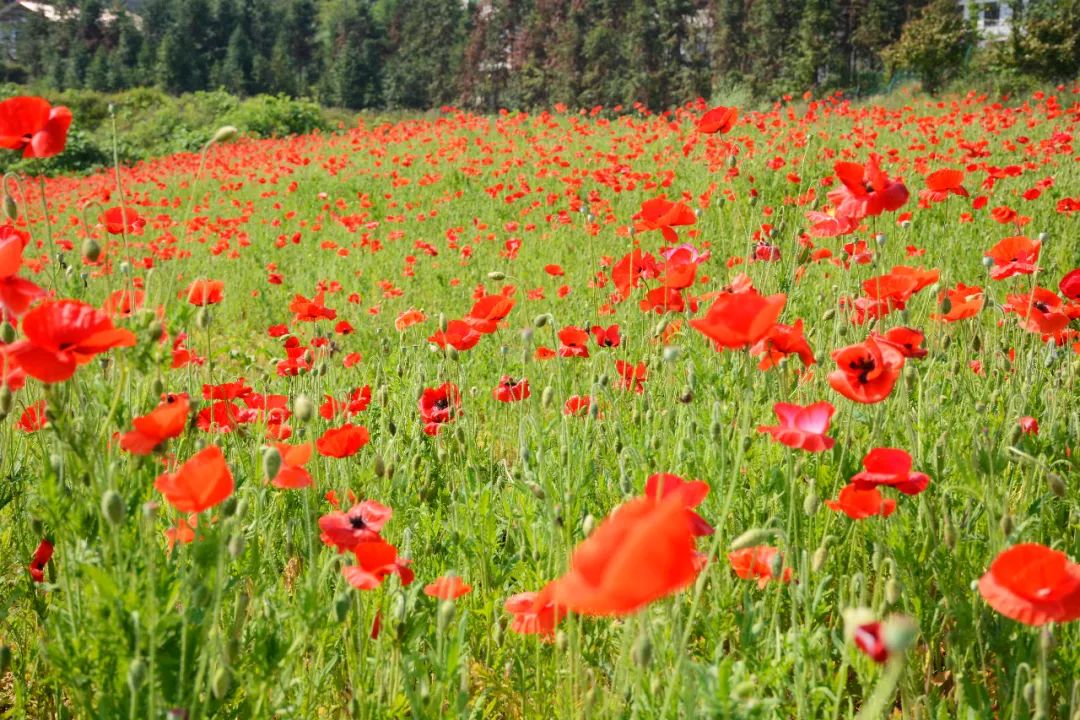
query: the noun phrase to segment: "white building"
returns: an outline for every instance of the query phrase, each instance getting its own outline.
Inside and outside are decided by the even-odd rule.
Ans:
[[[966,19],[974,21],[977,29],[983,39],[992,41],[1007,38],[1011,32],[1013,15],[1012,1],[1008,0],[960,0]]]

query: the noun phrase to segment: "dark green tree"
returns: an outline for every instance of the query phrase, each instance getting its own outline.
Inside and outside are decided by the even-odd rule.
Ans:
[[[391,107],[428,108],[454,102],[459,94],[458,81],[463,52],[465,25],[465,10],[460,0],[397,0],[390,9],[386,40],[387,54],[383,70],[383,83],[386,103]]]

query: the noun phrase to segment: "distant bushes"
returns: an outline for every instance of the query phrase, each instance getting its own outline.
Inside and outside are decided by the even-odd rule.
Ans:
[[[221,125],[234,125],[245,135],[264,138],[332,129],[349,114],[324,109],[312,101],[287,97],[262,95],[241,99],[222,91],[200,92],[171,96],[157,89],[139,88],[111,94],[88,90],[44,91],[11,84],[1,84],[0,97],[38,93],[54,104],[65,105],[71,109],[74,119],[65,152],[44,162],[44,168],[50,173],[90,171],[113,164],[113,138],[111,105],[115,114],[117,156],[122,163],[130,163],[146,158],[184,151],[198,151]],[[29,165],[12,152],[0,155],[0,171],[29,169]]]

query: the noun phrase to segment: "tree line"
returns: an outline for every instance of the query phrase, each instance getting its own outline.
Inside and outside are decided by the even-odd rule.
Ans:
[[[129,9],[101,0],[57,0],[61,21],[35,16],[20,27],[13,60],[6,63],[4,73],[56,87],[113,91],[151,84],[172,93],[221,88],[241,96],[265,93],[314,98],[323,104],[347,108],[428,108],[451,104],[488,110],[503,107],[642,105],[658,109],[732,88],[744,88],[754,98],[812,89],[879,89],[888,69],[907,63],[918,74],[920,59],[941,84],[944,66],[964,62],[977,41],[953,0],[145,0]],[[1080,66],[1080,0],[1011,0],[1020,22],[1030,23],[1050,67],[1024,68],[1033,32],[1015,32],[1012,43],[1000,43],[995,62],[1012,55],[1016,72],[1046,76],[1074,76]]]

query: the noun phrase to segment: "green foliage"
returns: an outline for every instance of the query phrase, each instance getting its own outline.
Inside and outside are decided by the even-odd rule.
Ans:
[[[926,92],[935,93],[941,89],[946,81],[959,72],[966,56],[976,40],[974,30],[964,18],[961,8],[955,0],[933,0],[917,18],[906,24],[899,40],[884,51],[883,56],[891,70],[908,70],[916,74]]]

